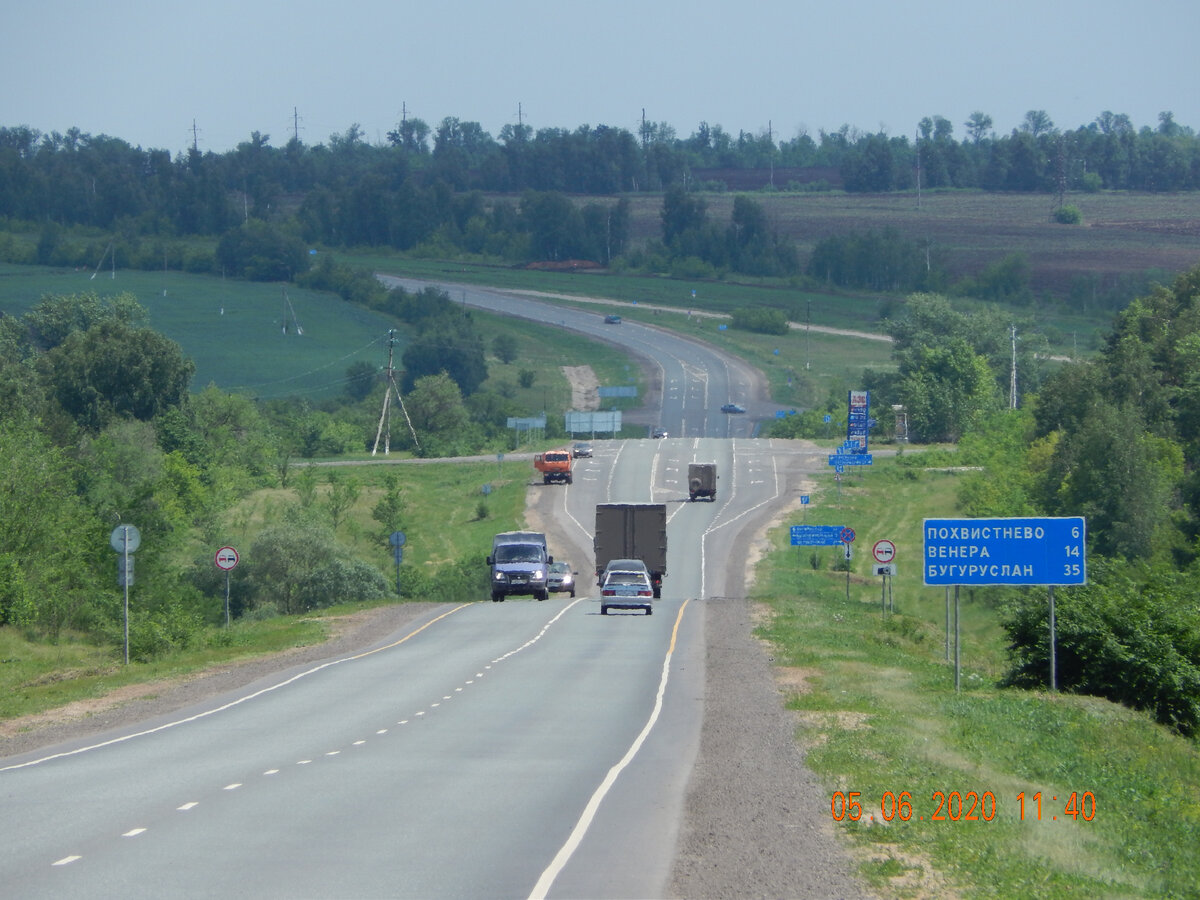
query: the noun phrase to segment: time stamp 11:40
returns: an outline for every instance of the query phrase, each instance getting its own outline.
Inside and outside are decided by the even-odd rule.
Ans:
[[[928,809],[915,808],[911,792],[884,792],[879,799],[879,817],[886,821],[978,821],[991,822],[997,817],[997,799],[992,791],[945,792],[940,790],[932,792]],[[1044,795],[1041,791],[1030,794],[1023,792],[1016,795],[1016,811],[1021,821],[1034,821],[1067,819],[1091,822],[1096,816],[1096,801],[1092,791],[1074,791],[1067,795]],[[831,813],[835,821],[859,821],[867,816],[875,817],[873,809],[864,809],[861,792],[839,792],[832,794]]]

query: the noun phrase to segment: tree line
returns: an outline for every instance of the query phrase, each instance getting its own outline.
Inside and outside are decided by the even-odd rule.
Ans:
[[[132,658],[143,660],[189,645],[222,619],[210,552],[205,551],[189,565],[179,566],[197,536],[212,547],[227,533],[229,509],[263,486],[289,488],[297,501],[280,504],[239,567],[230,603],[235,617],[301,612],[335,601],[376,599],[391,592],[379,568],[357,559],[337,540],[337,526],[358,495],[355,483],[334,473],[323,476],[296,462],[315,456],[362,452],[373,445],[383,393],[393,389],[370,364],[360,362],[347,369],[345,394],[314,408],[301,397],[259,401],[210,386],[195,394],[188,392],[195,366],[178,345],[147,326],[147,311],[129,293],[106,298],[88,293],[44,297],[24,316],[0,316],[0,576],[0,623],[55,641],[69,631],[120,646],[121,614],[112,589],[112,557],[100,540],[118,521],[136,522],[144,537],[139,557],[139,602],[145,606],[130,637]],[[525,413],[502,383],[485,389],[489,353],[511,363],[519,349],[496,337],[489,348],[472,316],[440,290],[389,290],[361,271],[321,263],[310,272],[310,283],[396,317],[405,346],[398,360],[397,383],[405,405],[391,447],[429,457],[472,453],[505,445],[507,417]],[[485,593],[478,567],[456,561],[427,576],[414,574],[405,581],[404,595],[452,599]],[[400,486],[390,483],[373,511],[381,540],[404,524],[405,504]]]
[[[941,187],[1056,192],[1109,189],[1188,190],[1200,187],[1200,145],[1192,131],[1164,112],[1156,128],[1135,129],[1127,116],[1106,112],[1076,131],[1059,131],[1044,112],[1032,110],[1010,135],[993,134],[990,117],[976,112],[965,124],[968,139],[955,141],[951,122],[937,115],[922,120],[912,137],[842,130],[778,141],[770,134],[732,134],[703,122],[688,139],[661,123],[646,123],[638,134],[605,126],[568,129],[505,125],[497,141],[476,123],[446,117],[435,130],[418,119],[406,119],[380,144],[367,143],[357,125],[312,147],[294,137],[280,148],[259,132],[227,153],[146,151],[113,137],[70,131],[45,135],[26,127],[0,127],[0,260],[86,267],[109,257],[114,266],[224,273],[265,280],[293,279],[307,269],[306,247],[376,247],[435,256],[471,255],[514,263],[588,261],[616,269],[708,278],[734,274],[796,278],[842,287],[897,292],[950,290],[982,298],[1029,302],[1033,296],[1020,257],[998,261],[979,278],[950,286],[941,254],[891,230],[827,235],[804,262],[793,244],[769,227],[762,206],[746,195],[736,196],[729,223],[710,223],[700,189],[721,189],[713,169],[833,172],[846,191],[886,191]],[[650,191],[663,194],[661,239],[631,244],[628,194]],[[1078,281],[1067,301],[1084,308],[1118,308],[1146,283],[1144,278],[1131,285]],[[39,236],[33,249],[2,232],[32,230]],[[189,236],[217,238],[217,251]]]
[[[978,467],[978,473],[964,473],[958,499],[963,514],[975,517],[1084,516],[1088,525],[1088,585],[1057,592],[1057,657],[1059,686],[1149,710],[1161,722],[1189,735],[1200,734],[1200,615],[1195,585],[1200,573],[1200,267],[1152,289],[1118,314],[1097,358],[1050,368],[1030,324],[986,312],[966,316],[953,310],[944,295],[912,295],[886,324],[893,339],[894,371],[866,373],[864,380],[882,435],[905,434],[915,442],[954,442],[955,451],[903,455],[901,465]],[[981,589],[982,600],[999,603],[1013,656],[1006,682],[1025,687],[1047,687],[1049,669],[1048,606],[1045,588],[1005,591]],[[773,422],[772,436],[825,437],[824,412],[844,419],[846,395],[842,392],[817,409]],[[1017,409],[1012,407],[1013,340],[1021,386]]]
[[[1010,134],[995,134],[990,116],[976,111],[964,124],[966,138],[955,140],[953,123],[938,115],[922,118],[910,136],[863,132],[849,127],[777,141],[772,133],[729,132],[704,122],[686,139],[665,123],[646,123],[637,134],[608,125],[534,129],[526,125],[505,125],[495,139],[477,123],[447,117],[433,129],[419,119],[405,119],[382,143],[370,144],[356,124],[322,144],[308,145],[294,137],[278,148],[260,131],[225,153],[202,152],[195,146],[181,154],[132,146],[119,138],[71,130],[44,134],[29,126],[0,127],[0,218],[112,228],[120,222],[144,234],[220,234],[249,216],[266,219],[290,209],[298,214],[308,238],[334,245],[369,243],[409,248],[449,221],[465,228],[474,210],[454,207],[453,196],[474,190],[515,194],[526,191],[605,195],[697,188],[699,172],[714,169],[834,170],[847,191],[889,191],[928,187],[979,188],[992,191],[1193,190],[1200,188],[1200,144],[1194,131],[1163,111],[1156,126],[1135,127],[1127,115],[1105,111],[1085,126],[1060,130],[1044,111],[1034,110]],[[392,206],[391,225],[352,223],[377,220],[383,207]]]

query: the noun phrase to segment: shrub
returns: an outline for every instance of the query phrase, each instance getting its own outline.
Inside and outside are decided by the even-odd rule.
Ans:
[[[1200,614],[1196,609],[1194,588],[1189,588],[1184,574],[1154,571],[1102,562],[1090,565],[1092,584],[1056,593],[1056,665],[1058,686],[1064,690],[1098,696],[1152,713],[1157,721],[1191,737],[1200,732]],[[1048,602],[1044,591],[1032,592],[1008,610],[1002,625],[1008,633],[1013,664],[1005,680],[1010,686],[1044,687],[1049,681]]]
[[[779,309],[757,307],[755,308],[740,308],[733,311],[731,318],[731,324],[736,328],[759,333],[775,335],[786,335],[789,331],[789,326],[785,313]]]
[[[1080,210],[1076,206],[1068,204],[1060,207],[1054,212],[1054,221],[1060,224],[1071,225],[1079,225],[1082,221],[1082,215]]]

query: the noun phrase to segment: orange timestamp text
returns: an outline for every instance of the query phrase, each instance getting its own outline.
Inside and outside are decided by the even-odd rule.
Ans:
[[[886,791],[881,795],[878,806],[879,816],[883,821],[990,822],[998,817],[998,804],[993,791],[950,791],[934,790],[931,795],[928,807],[916,808],[910,791]],[[1016,796],[1016,811],[1020,820],[1034,821],[1067,819],[1091,822],[1096,816],[1096,803],[1093,791],[1074,791],[1060,799],[1056,793],[1047,797],[1040,791],[1028,795],[1023,791]],[[831,797],[831,813],[834,820],[856,822],[868,816],[875,818],[874,809],[865,807],[861,792],[851,791],[847,792],[837,791]]]

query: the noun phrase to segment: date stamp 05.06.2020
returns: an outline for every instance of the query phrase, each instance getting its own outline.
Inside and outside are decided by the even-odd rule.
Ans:
[[[878,805],[878,816],[859,791],[834,792],[831,799],[831,813],[834,820],[857,822],[862,820],[956,822],[992,822],[999,814],[997,798],[992,791],[937,791],[932,792],[928,805],[915,800],[909,791],[886,791],[881,794]],[[1066,820],[1092,822],[1096,814],[1095,795],[1090,791],[1050,794],[1039,791],[1035,793],[1020,792],[1013,800],[1011,808],[1022,821],[1057,821]]]

